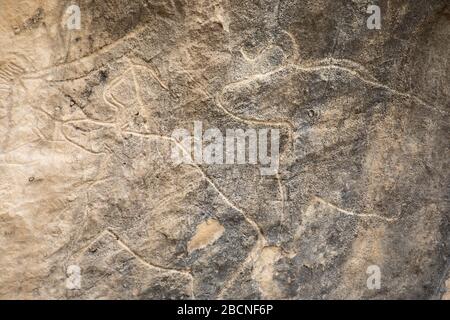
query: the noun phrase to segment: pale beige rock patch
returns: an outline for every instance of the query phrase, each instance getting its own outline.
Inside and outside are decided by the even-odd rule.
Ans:
[[[197,250],[204,248],[207,246],[212,244],[220,238],[223,234],[225,230],[223,226],[215,219],[208,219],[197,226],[196,232],[192,239],[188,242],[188,252],[190,253]]]

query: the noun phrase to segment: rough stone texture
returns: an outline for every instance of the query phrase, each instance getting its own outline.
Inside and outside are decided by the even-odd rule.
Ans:
[[[1,0],[0,11],[0,299],[188,299],[192,298],[307,299],[371,299],[448,298],[450,249],[450,135],[449,98],[450,7],[447,0],[258,0],[154,0],[78,0],[82,15],[82,30],[65,30],[65,10],[73,1],[59,0]],[[280,168],[277,176],[261,176],[258,165],[176,165],[170,161],[173,129],[193,127],[193,121],[202,121],[205,128],[280,128],[282,133]],[[382,30],[366,29],[367,5],[378,4],[382,10]],[[372,264],[381,267],[381,289],[368,290],[366,269]],[[66,288],[67,267],[75,264],[81,268],[81,289]]]

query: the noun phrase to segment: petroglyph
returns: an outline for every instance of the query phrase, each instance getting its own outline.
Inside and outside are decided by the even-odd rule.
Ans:
[[[67,30],[64,18],[69,2],[52,0],[32,1],[4,0],[0,14],[0,222],[0,299],[313,299],[354,298],[387,299],[448,298],[449,201],[448,196],[450,150],[448,137],[450,130],[448,70],[448,6],[444,0],[392,3],[382,9],[382,29],[367,30],[365,1],[227,1],[79,1],[82,18],[79,30]],[[203,123],[202,135],[210,127],[222,132],[279,132],[279,139],[266,145],[280,148],[276,173],[264,177],[253,160],[238,164],[215,161],[172,162],[171,153],[175,148],[195,161],[192,149],[173,138],[172,133],[180,128],[192,133],[196,123]],[[380,290],[368,290],[366,269],[371,265],[380,266],[383,282]],[[66,288],[69,266],[79,266],[81,288]]]

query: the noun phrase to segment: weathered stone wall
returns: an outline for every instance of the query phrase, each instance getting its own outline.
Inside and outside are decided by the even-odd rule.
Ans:
[[[65,12],[73,0],[1,0],[0,13],[0,299],[153,299],[157,298],[256,299],[373,299],[444,298],[450,258],[450,119],[449,96],[450,8],[447,0],[194,0],[79,0],[80,29],[67,29],[74,12]],[[172,138],[173,131],[184,127],[191,133],[199,120],[205,129],[279,130],[281,135],[277,175],[261,175],[260,164],[176,163],[170,157],[179,142]],[[377,4],[381,10],[381,29],[367,28],[368,6]],[[380,271],[380,286],[370,287],[371,270]]]

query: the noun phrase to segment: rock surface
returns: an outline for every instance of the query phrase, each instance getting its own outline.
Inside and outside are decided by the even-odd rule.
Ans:
[[[0,299],[410,299],[449,298],[450,220],[450,69],[450,7],[447,0],[392,1],[388,0],[213,0],[209,1],[165,0],[77,0],[81,13],[81,29],[67,30],[68,8],[72,0],[2,0],[0,10]],[[281,133],[279,173],[272,176],[261,175],[258,165],[173,163],[171,132],[182,127],[192,131],[194,121],[202,121],[204,128],[233,129],[279,129]],[[379,31],[366,28],[368,5],[380,5],[383,25]],[[376,289],[368,286],[369,266],[378,266],[382,282]]]

